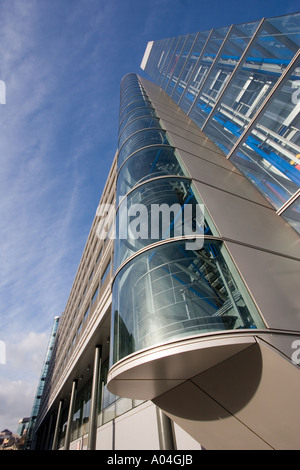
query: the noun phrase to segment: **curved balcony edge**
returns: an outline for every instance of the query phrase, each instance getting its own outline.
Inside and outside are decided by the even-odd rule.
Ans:
[[[204,371],[214,366],[249,347],[256,344],[256,336],[260,333],[266,334],[266,330],[245,330],[241,332],[234,331],[200,335],[160,345],[134,353],[115,363],[110,369],[108,375],[108,389],[113,393],[119,396],[135,399],[152,400]]]

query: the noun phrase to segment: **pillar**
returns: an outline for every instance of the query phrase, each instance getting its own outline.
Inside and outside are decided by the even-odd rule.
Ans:
[[[77,387],[77,380],[74,380],[72,386],[71,396],[70,401],[68,417],[66,433],[65,437],[64,450],[69,450],[71,433],[72,428],[74,411],[76,395]]]
[[[94,362],[93,379],[91,397],[91,404],[89,420],[88,448],[88,450],[95,450],[96,446],[97,419],[98,404],[99,390],[99,379],[101,371],[101,359],[102,347],[97,345],[95,349]]]
[[[160,450],[176,450],[173,431],[172,423],[171,419],[162,412],[162,410],[157,407],[156,410],[157,414],[158,434],[159,436]]]
[[[59,430],[61,420],[62,412],[63,400],[60,400],[59,405],[56,421],[54,436],[54,437],[52,445],[52,450],[57,450],[58,446],[58,442]]]

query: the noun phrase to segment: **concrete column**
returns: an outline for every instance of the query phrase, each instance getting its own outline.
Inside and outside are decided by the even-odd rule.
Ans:
[[[160,408],[156,407],[157,418],[158,430],[159,440],[160,446],[160,450],[176,450],[175,442],[174,437],[172,423],[171,419],[164,414]]]
[[[72,428],[74,411],[76,395],[77,387],[77,380],[74,380],[72,386],[71,396],[70,400],[68,417],[66,433],[65,437],[64,450],[69,450],[71,433]]]
[[[102,346],[96,346],[95,350],[94,361],[93,379],[91,397],[91,404],[89,420],[88,448],[88,450],[95,450],[96,446],[97,419],[98,404],[99,390],[99,379],[101,371],[101,362]]]
[[[59,430],[61,420],[62,412],[63,400],[60,400],[59,405],[56,421],[54,436],[52,446],[52,450],[57,450],[58,446],[58,442]]]

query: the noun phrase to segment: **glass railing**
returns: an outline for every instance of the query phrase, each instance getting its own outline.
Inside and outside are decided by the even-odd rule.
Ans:
[[[222,243],[211,239],[204,239],[202,248],[198,250],[187,249],[184,241],[174,241],[161,244],[138,255],[124,266],[115,279],[112,314],[112,323],[114,334],[112,344],[111,359],[114,363],[128,355],[146,348],[153,347],[171,341],[212,332],[219,332],[240,329],[262,328],[263,324],[255,308],[248,300],[246,304],[241,288],[241,282],[237,275],[234,276],[225,259],[226,250]]]

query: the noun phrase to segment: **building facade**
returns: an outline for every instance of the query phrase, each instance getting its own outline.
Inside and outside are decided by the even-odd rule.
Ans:
[[[29,419],[27,432],[26,439],[26,443],[25,447],[28,449],[35,447],[36,436],[35,431],[35,427],[37,416],[38,416],[44,389],[46,380],[47,380],[48,370],[51,360],[52,352],[55,344],[56,334],[59,322],[59,316],[56,316],[54,319],[52,328],[49,340],[45,357],[42,367],[41,373],[35,396],[34,401],[31,412],[31,415]]]
[[[130,73],[123,78],[121,85],[118,147],[91,229],[65,310],[60,320],[36,426],[38,437],[37,448],[44,449],[249,449],[299,449],[300,329],[299,165],[300,161],[298,85],[300,81],[299,55],[300,15],[295,14],[148,43],[141,66],[152,80]]]

